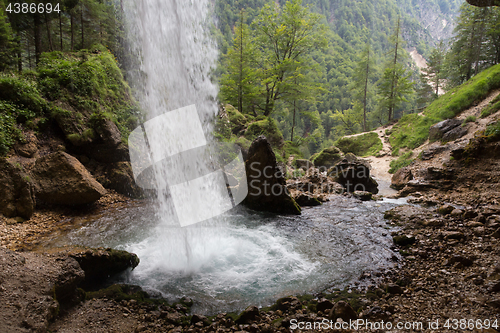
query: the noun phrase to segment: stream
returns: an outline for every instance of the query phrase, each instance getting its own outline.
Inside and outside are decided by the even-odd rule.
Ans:
[[[171,301],[176,301],[183,297],[189,297],[194,300],[193,312],[209,314],[225,311],[238,311],[249,305],[265,306],[286,295],[321,292],[332,288],[343,288],[355,282],[363,272],[380,270],[393,267],[395,254],[390,248],[392,244],[391,231],[383,218],[383,212],[405,202],[404,198],[364,202],[342,196],[335,196],[321,206],[303,209],[302,216],[284,216],[255,212],[239,206],[217,219],[182,228],[165,225],[156,214],[152,203],[132,204],[121,209],[109,210],[99,216],[74,218],[68,223],[73,227],[55,236],[44,246],[82,245],[92,247],[110,247],[136,253],[141,261],[135,269],[113,278],[113,281],[138,285],[150,293],[160,295]]]

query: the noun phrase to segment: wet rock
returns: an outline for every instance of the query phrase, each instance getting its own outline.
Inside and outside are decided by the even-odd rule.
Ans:
[[[108,278],[129,268],[135,268],[139,263],[139,258],[135,254],[120,250],[116,250],[109,248],[106,249],[102,248],[70,248],[62,251],[76,260],[85,273],[85,285],[88,286],[98,285],[99,284]]]
[[[334,182],[341,184],[347,192],[351,193],[355,191],[367,191],[377,195],[378,191],[378,184],[370,175],[369,167],[365,162],[358,159],[353,154],[347,154],[343,160],[330,169],[328,171],[328,176],[332,178]]]
[[[298,195],[294,197],[294,199],[298,205],[302,207],[307,206],[316,206],[321,205],[321,202],[315,197],[314,196],[307,193],[299,193]]]
[[[143,193],[142,189],[136,184],[134,178],[130,162],[118,162],[109,165],[107,169],[106,176],[105,180],[101,183],[106,187],[112,189],[113,189],[117,192],[134,198],[141,197]]]
[[[14,217],[18,216],[29,220],[34,211],[35,205],[35,192],[34,187],[29,176],[21,170],[21,168],[12,164],[6,159],[0,157],[0,213],[7,217]]]
[[[191,318],[191,324],[194,324],[201,323],[208,326],[209,324],[207,317],[206,317],[202,315],[197,314],[193,314]]]
[[[362,201],[368,201],[372,199],[372,194],[371,192],[363,191],[354,191],[353,196],[356,198],[361,200]]]
[[[461,121],[457,119],[448,119],[443,121],[442,121],[430,127],[429,132],[429,140],[432,141],[441,140],[446,133],[459,126],[463,123]]]
[[[454,207],[450,205],[446,204],[441,206],[438,208],[438,213],[442,214],[443,215],[447,215],[451,213],[454,209]]]
[[[48,203],[66,205],[77,205],[88,204],[96,201],[107,192],[104,187],[94,179],[88,170],[75,158],[64,152],[56,152],[37,159],[35,165],[35,169],[33,175],[36,186],[36,198]]]
[[[357,314],[351,306],[350,304],[344,301],[338,301],[330,311],[329,315],[329,319],[334,320],[338,318],[340,318],[344,321],[348,322],[351,320],[355,321],[354,320],[358,319],[358,315]]]
[[[444,231],[443,234],[444,238],[450,240],[461,240],[465,238],[465,236],[462,232],[454,231]]]
[[[257,318],[259,314],[259,309],[255,306],[250,306],[244,310],[236,320],[236,324],[248,324],[252,322]]]
[[[397,235],[399,236],[394,236],[393,239],[394,244],[401,246],[405,246],[414,244],[416,241],[415,237],[411,236],[412,237],[409,237],[405,235]]]
[[[386,289],[388,293],[393,294],[403,294],[404,291],[403,290],[399,285],[395,284],[389,284]]]
[[[474,261],[473,258],[470,258],[458,255],[454,255],[456,256],[453,256],[445,262],[446,267],[447,266],[450,266],[454,264],[458,263],[462,265],[467,267],[472,266]]]
[[[316,310],[319,312],[324,312],[329,310],[333,308],[334,304],[329,300],[327,299],[323,299],[319,301],[316,306]]]
[[[244,201],[245,205],[252,209],[260,211],[265,211],[283,214],[300,214],[300,208],[294,200],[290,196],[287,190],[284,176],[277,166],[275,155],[267,139],[263,136],[260,136],[253,141],[248,153],[248,158],[245,163],[248,185],[248,194]]]
[[[463,213],[464,212],[460,209],[453,209],[450,214],[451,216],[456,217],[461,217]]]
[[[405,168],[401,168],[392,176],[391,181],[391,187],[397,190],[401,190],[402,189],[406,186],[409,181],[413,179],[413,175],[411,169],[407,167],[403,167]]]

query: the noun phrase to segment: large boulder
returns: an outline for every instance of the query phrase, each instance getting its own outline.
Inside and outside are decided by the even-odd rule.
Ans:
[[[35,206],[34,187],[30,180],[29,176],[24,173],[21,168],[11,164],[7,159],[0,159],[0,213],[7,217],[14,217],[19,216],[26,219],[29,219],[33,213]]]
[[[391,188],[398,190],[402,189],[406,186],[409,181],[413,180],[413,175],[411,169],[407,167],[403,167],[398,170],[392,177],[391,182]]]
[[[300,214],[301,210],[295,201],[291,198],[286,187],[285,179],[283,173],[278,167],[275,155],[268,140],[263,136],[258,136],[252,143],[248,152],[248,157],[245,164],[248,186],[248,194],[244,202],[245,205],[252,209],[260,211],[265,211],[283,214]]]
[[[353,155],[349,154],[343,160],[330,169],[328,171],[328,176],[332,178],[336,182],[341,184],[346,192],[365,191],[370,192],[374,194],[378,194],[378,184],[370,175],[370,169],[366,162],[355,158]]]
[[[143,191],[135,182],[130,162],[116,162],[108,165],[106,172],[106,176],[103,181],[102,184],[107,188],[113,189],[117,192],[134,198],[139,197],[143,195]]]
[[[62,152],[56,152],[37,159],[33,173],[36,189],[37,198],[46,203],[66,205],[77,205],[88,204],[96,201],[107,193],[103,186],[94,179],[90,173],[77,159],[66,153]]]
[[[95,122],[95,136],[92,144],[85,146],[86,154],[97,161],[105,163],[111,163],[130,160],[129,155],[128,148],[122,141],[121,133],[115,123],[108,119],[101,119]]]
[[[316,167],[320,168],[322,167],[327,169],[333,166],[344,158],[343,153],[337,147],[331,146],[333,147],[323,149],[319,154],[315,155],[312,161]]]
[[[434,141],[443,139],[443,136],[448,132],[454,129],[462,124],[462,121],[461,121],[457,119],[449,119],[442,121],[430,127],[429,132],[429,140]]]

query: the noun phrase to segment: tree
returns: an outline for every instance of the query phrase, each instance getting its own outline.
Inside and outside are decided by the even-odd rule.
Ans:
[[[365,133],[368,129],[367,120],[367,116],[368,100],[370,97],[370,90],[371,86],[370,82],[373,72],[374,62],[372,57],[371,52],[370,44],[367,42],[364,49],[360,55],[360,59],[358,62],[353,75],[353,84],[352,88],[354,92],[353,94],[354,100],[354,108],[357,109],[362,108],[363,113],[363,117],[362,128]]]
[[[0,71],[3,71],[8,68],[8,66],[13,64],[15,59],[16,51],[16,45],[15,41],[13,37],[13,33],[10,25],[7,21],[7,18],[3,11],[3,7],[0,2],[0,9],[2,9],[0,12]]]
[[[233,40],[233,46],[229,50],[223,61],[228,73],[221,76],[221,95],[222,99],[231,104],[236,106],[241,113],[246,113],[250,112],[257,116],[256,109],[255,111],[257,88],[256,64],[257,56],[256,50],[252,40],[248,26],[244,22],[244,12],[241,10],[239,22],[235,29],[235,36]]]
[[[383,107],[387,108],[388,112],[388,122],[392,121],[396,109],[400,104],[401,102],[406,101],[406,95],[413,92],[413,84],[410,80],[411,74],[406,69],[402,63],[404,50],[402,47],[402,41],[400,37],[401,26],[400,25],[400,18],[398,17],[394,33],[390,39],[393,45],[393,49],[390,54],[391,57],[387,63],[379,83],[379,94],[381,98],[381,103]]]
[[[324,36],[325,26],[320,23],[321,16],[310,12],[309,8],[303,7],[300,0],[286,1],[284,7],[265,5],[254,23],[254,27],[256,31],[256,43],[262,56],[261,65],[259,69],[262,103],[259,107],[265,116],[269,116],[273,110],[277,100],[289,97],[299,89],[293,89],[296,85],[296,74],[305,72],[302,70],[310,66],[305,60],[312,50],[325,47],[327,42]]]
[[[437,97],[441,88],[443,88],[444,80],[444,70],[443,72],[445,53],[445,47],[443,41],[440,41],[437,47],[432,50],[431,54],[427,63],[427,67],[422,68],[422,74],[425,79],[431,84],[436,98]]]

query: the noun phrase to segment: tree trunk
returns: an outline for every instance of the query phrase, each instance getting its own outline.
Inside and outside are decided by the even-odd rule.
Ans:
[[[38,64],[40,60],[40,56],[42,52],[41,30],[41,26],[42,26],[41,20],[39,14],[34,14],[33,19],[34,17],[34,31],[35,51],[35,63]]]
[[[367,99],[368,80],[369,72],[369,62],[370,56],[369,51],[368,49],[367,57],[367,61],[365,77],[364,97],[363,104],[363,132],[365,132],[367,131],[367,127],[366,123],[367,123],[366,119]]]
[[[83,10],[83,3],[81,3],[81,14],[80,12],[81,20],[81,36],[82,44],[81,48],[84,49],[84,27]]]
[[[240,49],[239,73],[238,92],[238,109],[242,114],[243,112],[243,86],[242,88],[243,80],[243,15],[241,12],[240,17],[240,41],[239,45]]]
[[[18,71],[21,72],[22,72],[23,67],[22,64],[22,51],[21,40],[21,36],[18,32],[17,37],[17,59]]]
[[[294,133],[294,129],[296,121],[296,102],[294,99],[293,104],[293,118],[292,123],[291,136],[291,140],[289,140],[293,142]]]
[[[52,38],[50,30],[50,23],[47,17],[47,15],[48,14],[44,13],[44,16],[46,23],[47,34],[49,43],[49,50],[52,51],[54,50],[53,45]]]
[[[63,36],[62,25],[61,10],[59,13],[59,25],[60,41],[60,51],[63,51]]]
[[[74,17],[72,13],[70,11],[70,18],[71,34],[71,51],[75,50],[74,49]]]

